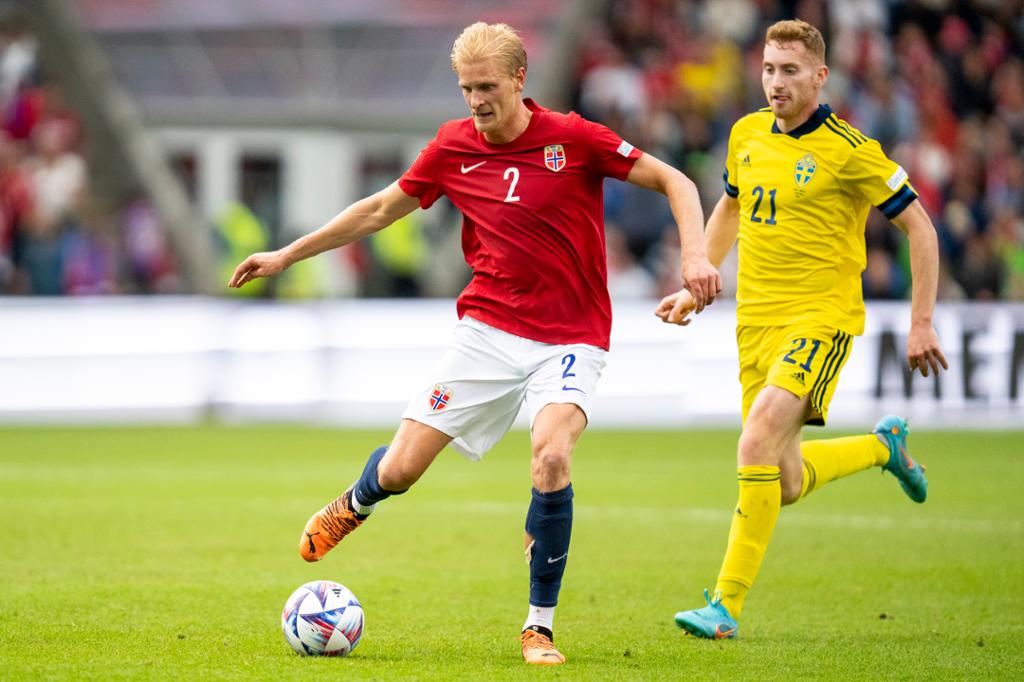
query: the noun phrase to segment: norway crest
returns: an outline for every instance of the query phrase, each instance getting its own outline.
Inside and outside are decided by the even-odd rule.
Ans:
[[[446,385],[438,383],[434,385],[429,398],[429,403],[432,410],[436,412],[445,409],[453,394],[453,390]]]
[[[795,180],[798,187],[803,187],[807,185],[813,177],[816,170],[816,163],[814,158],[811,154],[807,154],[796,162],[795,169]]]
[[[544,162],[546,167],[550,170],[556,172],[561,170],[566,164],[566,157],[563,145],[549,145],[544,148]]]

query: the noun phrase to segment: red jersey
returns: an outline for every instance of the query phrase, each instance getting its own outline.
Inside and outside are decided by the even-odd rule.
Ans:
[[[398,182],[405,193],[418,198],[423,209],[429,207],[443,194],[463,213],[462,247],[474,276],[456,301],[459,318],[466,314],[489,325],[524,338],[551,344],[585,343],[608,349],[611,324],[611,306],[608,292],[603,215],[603,178],[625,180],[641,152],[604,126],[586,120],[574,113],[565,115],[547,110],[528,99],[523,101],[533,114],[525,131],[511,143],[489,144],[470,118],[446,122]]]

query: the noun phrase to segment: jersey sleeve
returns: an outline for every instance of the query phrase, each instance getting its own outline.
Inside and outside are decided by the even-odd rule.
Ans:
[[[727,146],[727,153],[725,161],[725,171],[723,175],[724,189],[725,193],[732,198],[737,198],[739,194],[738,178],[737,173],[736,150],[738,146],[738,125],[734,125],[731,129]]]
[[[440,176],[439,167],[440,146],[436,136],[421,151],[411,166],[399,179],[399,186],[408,195],[418,198],[421,208],[425,209],[430,207],[444,192],[439,180]]]
[[[583,140],[589,148],[591,167],[594,173],[624,181],[643,152],[632,145],[607,127],[580,117],[579,129]]]
[[[895,218],[918,197],[910,182],[905,170],[886,156],[878,142],[870,138],[853,149],[843,169],[841,176],[849,188],[855,193],[865,198],[878,208],[890,220]]]

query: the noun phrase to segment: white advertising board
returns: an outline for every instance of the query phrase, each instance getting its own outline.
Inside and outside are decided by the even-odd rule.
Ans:
[[[211,418],[227,421],[292,421],[350,426],[393,426],[414,392],[435,382],[431,369],[446,346],[456,317],[452,300],[360,300],[305,303],[273,303],[194,298],[101,298],[97,299],[0,299],[0,423],[150,422],[186,423]],[[832,405],[829,424],[847,428],[869,425],[885,412],[896,412],[929,427],[1024,427],[1024,304],[942,304],[934,320],[952,367],[938,378],[908,377],[904,356],[910,309],[908,303],[869,304],[867,333],[856,340]],[[592,427],[665,428],[740,424],[733,304],[719,301],[684,329],[663,324],[653,316],[654,301],[616,304],[612,348],[594,407]]]

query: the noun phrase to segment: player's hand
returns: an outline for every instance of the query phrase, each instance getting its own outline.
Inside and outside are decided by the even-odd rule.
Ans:
[[[911,373],[918,369],[923,377],[929,377],[929,370],[937,375],[940,369],[948,369],[948,363],[942,351],[937,334],[931,324],[912,325],[908,338],[907,357]]]
[[[228,283],[228,287],[239,288],[256,278],[276,275],[285,269],[288,265],[280,251],[253,253],[237,267]]]
[[[694,309],[695,303],[691,293],[684,289],[663,298],[654,312],[663,322],[685,326],[690,323],[689,315]]]
[[[693,299],[694,305],[694,312],[699,314],[706,306],[711,305],[722,290],[722,281],[717,269],[709,263],[705,257],[684,263],[682,274],[685,289],[689,291]]]

